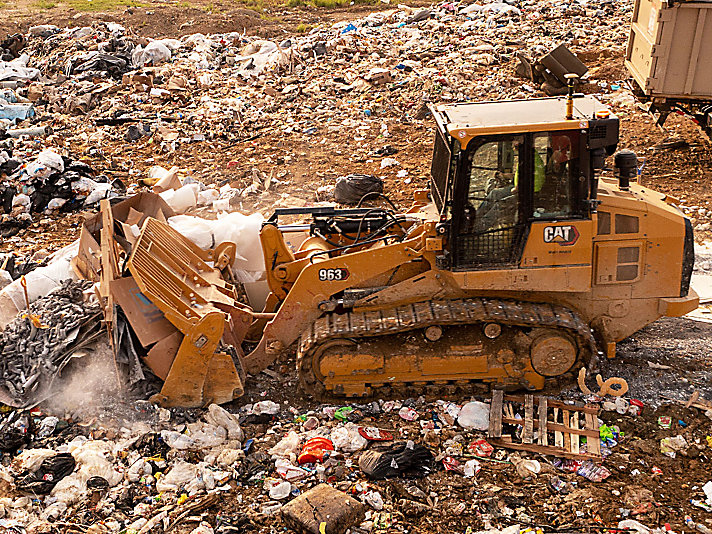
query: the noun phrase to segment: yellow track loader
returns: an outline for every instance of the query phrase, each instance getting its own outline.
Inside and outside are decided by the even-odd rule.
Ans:
[[[287,351],[296,349],[299,378],[304,390],[313,395],[360,396],[398,394],[428,389],[448,391],[477,384],[513,389],[541,389],[547,380],[571,376],[583,366],[594,364],[599,353],[614,357],[616,343],[662,316],[680,316],[696,308],[699,299],[689,287],[694,258],[692,227],[670,198],[637,184],[637,158],[631,151],[617,151],[620,120],[592,96],[571,95],[559,98],[443,105],[431,108],[436,124],[430,191],[416,191],[414,205],[405,212],[379,207],[340,209],[328,207],[277,209],[260,232],[270,290],[265,309],[256,314],[241,305],[222,305],[225,320],[252,322],[243,345],[245,356],[234,355],[235,366],[255,375]],[[603,178],[606,158],[613,156],[615,177]],[[135,260],[129,264],[139,283],[144,274]],[[149,252],[140,236],[134,255]],[[185,296],[183,312],[192,313],[190,299]],[[170,372],[181,373],[176,359]],[[144,234],[156,226],[146,222]]]

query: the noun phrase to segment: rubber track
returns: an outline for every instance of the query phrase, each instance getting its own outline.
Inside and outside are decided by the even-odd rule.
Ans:
[[[568,308],[551,304],[487,298],[424,302],[383,310],[327,315],[315,321],[299,340],[297,355],[297,365],[303,386],[310,390],[314,389],[308,384],[319,382],[311,366],[311,353],[321,344],[334,339],[367,338],[401,333],[436,325],[441,326],[492,322],[505,325],[538,328],[564,329],[575,336],[581,349],[588,348],[591,355],[596,355],[598,350],[591,329],[577,314]],[[310,391],[319,396],[319,391]],[[305,380],[309,374],[311,381]]]

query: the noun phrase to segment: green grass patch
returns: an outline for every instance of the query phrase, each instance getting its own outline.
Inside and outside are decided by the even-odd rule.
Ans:
[[[69,7],[79,11],[89,12],[92,11],[107,11],[121,9],[128,7],[143,7],[147,5],[139,0],[62,0]],[[42,2],[46,0],[38,0]]]
[[[34,5],[34,7],[45,10],[54,8],[57,4],[57,2],[52,0],[35,0]]]
[[[0,9],[4,8],[7,5],[5,1],[4,0],[0,0]]]
[[[301,23],[297,26],[296,31],[298,33],[308,33],[313,27],[313,25],[309,24]]]

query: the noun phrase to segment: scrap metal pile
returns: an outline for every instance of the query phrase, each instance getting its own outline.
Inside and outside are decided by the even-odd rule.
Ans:
[[[47,394],[53,382],[69,362],[74,352],[96,340],[101,332],[101,311],[98,301],[86,302],[84,292],[93,286],[92,282],[66,280],[61,286],[31,304],[28,311],[20,315],[0,332],[0,371],[3,381],[0,385],[0,401],[16,406],[22,406],[29,402],[38,403]]]

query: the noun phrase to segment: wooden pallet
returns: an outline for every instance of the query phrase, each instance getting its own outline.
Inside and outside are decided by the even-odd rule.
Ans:
[[[491,444],[508,448],[548,454],[566,458],[600,460],[601,456],[599,427],[597,416],[599,408],[593,405],[574,406],[552,399],[530,395],[518,396],[505,396],[501,390],[495,390],[492,399],[488,435]],[[520,439],[502,433],[503,424],[522,425],[523,428]],[[523,419],[515,419],[515,404],[520,414],[523,408]],[[582,450],[581,437],[586,437],[587,448]]]

